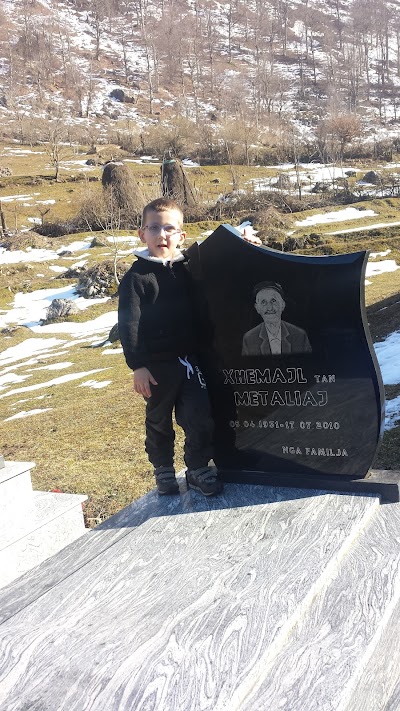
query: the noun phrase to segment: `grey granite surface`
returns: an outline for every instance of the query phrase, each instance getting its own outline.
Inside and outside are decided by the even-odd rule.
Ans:
[[[180,497],[159,497],[155,490],[131,504],[96,528],[85,533],[84,537],[67,546],[52,559],[44,562],[32,572],[26,574],[12,584],[11,588],[0,589],[0,623],[34,601],[51,588],[80,569],[89,562],[102,556],[103,552],[131,533],[131,529],[136,528],[149,519],[206,511],[213,511],[289,500],[323,496],[325,492],[277,487],[238,485],[226,485],[223,494],[215,498],[207,498],[188,490],[181,474],[178,478],[181,493]]]
[[[308,607],[281,647],[259,661],[264,664],[264,679],[261,684],[259,675],[249,694],[243,694],[243,704],[247,711],[257,711],[261,708],[282,709],[286,711],[345,711],[361,709],[360,699],[368,702],[367,708],[373,711],[386,708],[390,686],[399,677],[400,659],[400,645],[397,639],[397,649],[384,641],[376,648],[378,640],[384,631],[388,641],[392,638],[394,620],[388,620],[389,614],[400,600],[400,504],[389,504],[380,507],[362,533],[356,538],[330,579],[326,575],[314,603]],[[382,666],[378,683],[376,663],[379,659]],[[399,634],[400,628],[396,620],[395,628]],[[366,665],[370,669],[367,677],[365,670]]]
[[[342,705],[343,711],[399,711],[400,707],[400,601],[393,597],[392,604],[388,606],[385,612],[385,618],[376,633],[376,637],[370,645],[364,657],[360,663],[349,690],[349,700]],[[375,594],[380,594],[378,589]]]
[[[275,488],[227,485],[224,496],[209,500],[182,488],[182,498],[141,501],[95,532],[77,564],[72,550],[79,551],[79,541],[38,569],[45,571],[33,594],[23,593],[22,581],[4,590],[8,618],[0,626],[0,708],[9,711],[105,711],[238,710],[246,710],[266,677],[266,672],[300,622],[307,617],[336,578],[348,555],[367,532],[382,509],[377,498],[303,492]],[[346,585],[337,592],[337,604],[351,614],[353,600],[348,594]],[[397,584],[397,562],[389,561],[385,579],[391,592]],[[372,613],[360,603],[360,624],[363,628]],[[294,663],[293,656],[286,662],[285,675]],[[262,698],[259,709],[279,708],[265,704]],[[34,578],[25,575],[25,587]],[[358,636],[358,626],[352,623],[353,633]],[[368,556],[364,556],[364,566],[369,569]],[[46,573],[49,587],[45,589]]]

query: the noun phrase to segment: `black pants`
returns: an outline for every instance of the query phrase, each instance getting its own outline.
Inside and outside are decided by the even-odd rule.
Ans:
[[[150,461],[155,468],[162,466],[173,467],[175,433],[172,424],[172,414],[175,407],[175,420],[185,431],[184,460],[188,469],[196,469],[207,465],[213,455],[211,443],[214,429],[207,389],[203,376],[195,359],[189,355],[188,360],[190,365],[186,366],[177,359],[172,361],[151,364],[148,368],[159,385],[151,385],[152,396],[147,399],[146,414],[146,436],[145,447]]]

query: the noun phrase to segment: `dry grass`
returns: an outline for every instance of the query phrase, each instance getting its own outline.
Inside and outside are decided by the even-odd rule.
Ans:
[[[16,392],[0,398],[0,416],[1,421],[23,410],[53,408],[48,411],[30,417],[8,421],[3,426],[4,439],[0,449],[8,460],[32,460],[36,462],[33,478],[34,488],[41,490],[59,489],[65,492],[88,493],[89,499],[85,506],[85,516],[88,525],[95,525],[153,488],[152,472],[144,451],[144,400],[132,392],[132,377],[121,354],[103,355],[103,350],[89,347],[85,344],[65,348],[65,355],[45,358],[39,356],[37,366],[15,365],[15,372],[20,376],[27,376],[26,380],[8,389]],[[97,369],[104,369],[97,373],[69,382],[45,387],[45,383],[67,373],[82,373]],[[16,332],[4,342],[6,348],[36,336],[24,328],[18,328]],[[100,311],[111,310],[109,305],[95,305],[79,315],[79,320],[88,320],[95,317]],[[62,361],[72,361],[72,366],[61,371],[35,370],[39,366],[47,366]],[[100,389],[80,386],[82,382],[94,379],[99,382],[111,379],[112,383]],[[34,391],[23,392],[24,386],[43,385]],[[177,467],[183,467],[182,458],[177,458]],[[67,339],[65,334],[55,334],[56,338]]]
[[[37,466],[33,473],[34,488],[41,490],[59,489],[63,492],[89,493],[89,500],[85,506],[85,513],[88,524],[94,525],[153,488],[152,474],[144,450],[144,400],[132,392],[132,377],[121,354],[102,355],[103,350],[82,346],[67,348],[64,356],[37,359],[39,367],[63,360],[72,362],[73,366],[62,371],[36,370],[36,366],[21,366],[16,371],[19,376],[28,376],[27,380],[12,387],[14,393],[0,399],[1,420],[23,410],[53,408],[49,411],[30,417],[9,421],[5,424],[6,440],[2,444],[2,450],[7,459],[35,461]],[[105,369],[74,381],[48,387],[43,384],[65,373],[82,373],[101,368]],[[93,380],[99,381],[112,380],[111,384],[99,389],[81,386],[82,381]],[[22,340],[20,332],[6,341],[8,347]],[[42,385],[38,390],[25,392],[23,388],[34,384]]]
[[[387,223],[400,221],[400,198],[385,198],[383,199],[377,199],[365,200],[353,203],[347,206],[331,206],[320,209],[307,210],[299,213],[292,213],[293,227],[295,236],[303,236],[311,233],[320,235],[329,239],[337,243],[341,241],[366,239],[374,238],[376,235],[367,230],[364,235],[360,233],[354,233],[338,235],[328,235],[332,232],[344,232],[349,229],[355,229],[367,228],[371,225],[379,223]],[[359,210],[361,215],[367,210],[373,210],[376,214],[373,216],[367,216],[335,223],[321,223],[314,225],[304,226],[300,227],[295,225],[295,221],[302,221],[315,214],[339,212],[347,207],[351,207]],[[382,228],[382,236],[385,240],[385,228]],[[398,235],[399,231],[399,226],[394,230]]]

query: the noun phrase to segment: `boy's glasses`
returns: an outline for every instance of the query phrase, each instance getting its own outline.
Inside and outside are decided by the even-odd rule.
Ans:
[[[172,225],[168,225],[150,224],[151,225],[146,225],[141,229],[147,229],[151,235],[157,235],[163,231],[167,235],[171,236],[175,234],[181,234],[182,230]]]

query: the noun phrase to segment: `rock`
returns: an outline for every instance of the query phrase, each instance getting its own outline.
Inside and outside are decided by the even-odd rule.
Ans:
[[[81,266],[82,267],[72,267],[66,270],[64,273],[60,274],[58,278],[70,279],[74,279],[77,278],[85,271],[85,267]]]
[[[135,98],[128,95],[126,93],[123,89],[119,88],[115,88],[110,92],[109,96],[114,99],[122,103],[135,103]]]
[[[346,170],[345,173],[346,176],[349,177],[355,177],[357,175],[357,171],[353,170]]]
[[[12,170],[8,167],[4,166],[0,166],[0,177],[10,177],[12,174]]]
[[[311,193],[315,194],[316,193],[324,193],[329,191],[330,187],[326,182],[322,181],[317,181],[311,191]]]
[[[214,184],[220,184],[220,182],[221,182],[219,178],[214,178],[216,179],[212,179],[210,182]]]
[[[104,347],[103,346],[109,343],[114,343],[118,341],[119,341],[119,334],[118,323],[111,328],[111,329],[109,333],[108,338],[101,342],[101,343],[94,344],[93,343],[92,348]]]
[[[110,259],[100,264],[95,265],[86,270],[79,276],[79,280],[76,289],[78,293],[86,298],[92,298],[107,295],[116,290],[116,286],[113,263]],[[128,270],[129,265],[120,261],[117,266],[118,278],[121,279],[124,273]]]
[[[104,240],[99,239],[99,237],[95,236],[92,240],[89,246],[90,248],[97,247],[104,247],[109,246],[107,247],[111,246]]]
[[[296,249],[303,249],[308,243],[307,237],[298,237],[288,236],[284,242],[283,247],[283,251],[288,252],[294,251]]]
[[[379,175],[375,171],[371,170],[366,173],[358,183],[368,183],[374,185],[378,185],[381,183],[381,179]]]
[[[119,339],[119,332],[118,323],[116,323],[111,329],[109,334],[108,339],[111,343],[116,343]]]
[[[1,335],[7,337],[11,336],[21,328],[20,326],[8,326],[0,330]]]
[[[79,312],[79,310],[74,301],[67,299],[54,299],[51,303],[46,312],[46,321],[53,321],[66,318]]]

